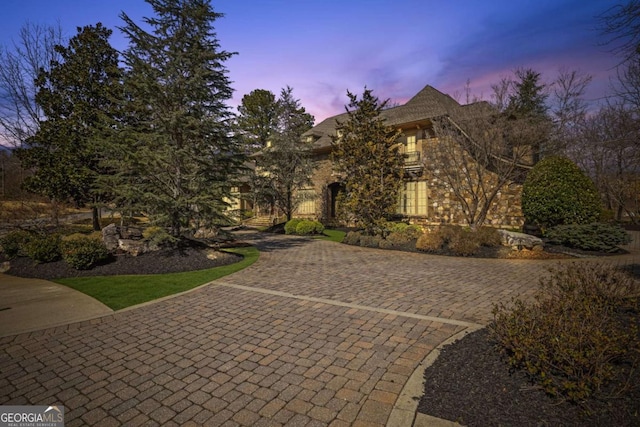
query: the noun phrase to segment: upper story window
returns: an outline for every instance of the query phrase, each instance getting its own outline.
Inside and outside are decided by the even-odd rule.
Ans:
[[[414,152],[417,150],[416,139],[416,135],[409,135],[411,136],[407,136],[405,147],[405,151],[408,153]]]

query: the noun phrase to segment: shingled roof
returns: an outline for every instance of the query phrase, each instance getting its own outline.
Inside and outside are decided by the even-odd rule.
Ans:
[[[456,116],[462,107],[461,105],[448,95],[444,94],[431,86],[427,85],[413,97],[403,105],[382,111],[381,116],[391,125],[400,125],[424,120],[446,115]],[[317,138],[314,144],[314,148],[323,148],[331,145],[331,137],[335,132],[337,121],[343,122],[348,119],[348,113],[345,113],[328,118],[324,120],[305,133],[302,137],[311,136]]]

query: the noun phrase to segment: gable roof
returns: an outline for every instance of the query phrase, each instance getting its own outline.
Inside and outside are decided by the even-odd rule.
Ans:
[[[456,116],[462,107],[461,105],[448,95],[444,94],[431,86],[427,85],[413,97],[403,105],[387,109],[381,112],[381,117],[384,118],[389,125],[398,125],[421,121],[445,115],[451,115]],[[348,114],[347,112],[327,118],[311,129],[303,134],[303,137],[310,136],[317,138],[313,146],[317,149],[327,147],[331,145],[331,136],[335,134],[336,125],[338,121],[342,122],[348,120]]]

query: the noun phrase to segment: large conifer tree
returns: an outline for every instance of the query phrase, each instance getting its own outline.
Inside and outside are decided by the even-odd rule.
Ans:
[[[172,234],[177,235],[186,227],[212,224],[224,217],[226,205],[224,199],[230,195],[233,176],[242,162],[238,145],[230,131],[231,114],[226,102],[233,94],[224,64],[233,54],[221,49],[213,27],[214,21],[223,15],[214,11],[208,0],[146,0],[153,8],[156,17],[143,19],[151,33],[135,23],[125,14],[121,16],[126,24],[122,29],[131,42],[124,56],[127,69],[126,88],[130,101],[129,126],[120,149],[127,160],[124,164],[128,169],[124,182],[135,187],[126,193],[136,195],[136,202],[150,214],[156,222],[170,226]]]
[[[397,206],[399,193],[402,183],[403,159],[398,146],[399,131],[386,124],[380,114],[388,102],[379,102],[370,89],[365,89],[361,99],[348,91],[350,102],[347,108],[348,118],[345,122],[339,122],[336,128],[337,133],[333,138],[333,157],[337,171],[341,173],[344,179],[345,191],[339,195],[340,214],[346,219],[352,220],[368,234],[376,234],[382,228],[382,223],[394,214]]]
[[[111,47],[108,40],[112,31],[99,24],[78,29],[78,34],[70,40],[67,47],[59,45],[55,48],[61,59],[52,61],[48,71],[42,70],[36,81],[37,90],[36,101],[46,118],[41,120],[37,131],[17,153],[25,166],[35,168],[35,173],[25,181],[26,189],[48,197],[55,201],[73,200],[77,205],[93,202],[94,212],[94,228],[99,229],[96,206],[102,195],[96,188],[96,180],[102,174],[109,173],[103,167],[101,160],[105,149],[105,133],[113,126],[120,87],[120,73],[117,51]]]

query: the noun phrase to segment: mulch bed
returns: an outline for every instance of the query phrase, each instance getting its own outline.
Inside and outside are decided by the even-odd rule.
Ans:
[[[211,259],[206,256],[214,250],[201,247],[184,247],[176,249],[169,249],[146,253],[135,257],[127,254],[121,254],[113,256],[101,264],[87,270],[76,270],[68,265],[63,260],[48,263],[36,264],[31,259],[24,257],[19,257],[10,261],[10,268],[6,273],[14,276],[46,279],[48,280],[67,277],[124,275],[139,274],[160,274],[190,271],[205,269],[231,264],[240,261],[241,257],[230,253],[215,251],[215,259]]]
[[[543,390],[533,385],[522,371],[510,371],[508,364],[490,340],[488,331],[484,329],[470,334],[453,344],[444,347],[436,362],[424,372],[425,386],[424,395],[419,403],[418,412],[460,423],[467,426],[602,426],[640,426],[640,389],[636,388],[623,398],[602,400],[592,399],[582,406],[555,400],[545,394]],[[630,378],[629,384],[640,385],[640,376],[636,369],[635,378]],[[591,414],[584,413],[587,408]]]

